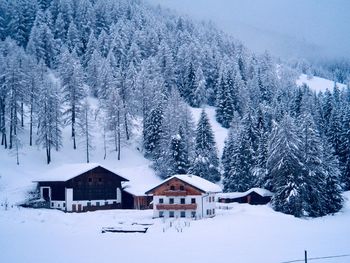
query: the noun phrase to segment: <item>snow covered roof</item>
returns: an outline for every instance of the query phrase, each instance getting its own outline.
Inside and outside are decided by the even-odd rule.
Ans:
[[[273,193],[265,189],[261,188],[251,188],[251,189],[245,192],[237,192],[225,193],[221,193],[216,196],[219,198],[231,198],[231,199],[243,197],[248,195],[253,192],[254,192],[258,194],[263,197],[269,197],[273,196]]]
[[[222,190],[220,186],[200,177],[195,175],[185,174],[180,174],[178,175],[174,175],[168,178],[161,183],[145,193],[148,193],[152,191],[152,190],[165,183],[175,178],[176,178],[200,190],[204,192],[217,193],[222,192]]]
[[[82,174],[98,167],[101,167],[117,175],[118,174],[112,171],[112,170],[105,167],[97,163],[78,163],[74,164],[66,164],[53,169],[46,173],[44,178],[39,179],[34,181],[37,182],[64,182]],[[128,180],[118,175],[120,177],[125,181],[129,181]]]

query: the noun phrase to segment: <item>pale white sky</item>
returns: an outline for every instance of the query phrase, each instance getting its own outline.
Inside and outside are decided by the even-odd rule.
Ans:
[[[220,28],[242,40],[249,47],[256,51],[260,52],[266,49],[270,50],[277,55],[286,56],[291,56],[295,55],[320,57],[325,56],[344,56],[350,58],[350,0],[148,0],[149,2],[154,3],[177,10],[181,13],[187,14],[196,19],[209,19],[215,22]]]

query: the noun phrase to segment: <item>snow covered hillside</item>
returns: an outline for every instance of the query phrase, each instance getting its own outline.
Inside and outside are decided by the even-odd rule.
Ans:
[[[309,86],[311,90],[313,90],[317,92],[323,92],[327,90],[327,89],[331,91],[333,90],[335,84],[334,81],[318,77],[315,76],[310,79],[309,80],[306,74],[301,74],[299,78],[296,82],[298,86],[303,86],[301,85],[305,84]],[[346,87],[346,85],[340,83],[336,83],[337,87],[341,89]]]
[[[70,131],[68,127],[64,131],[64,147],[58,152],[53,153],[53,161],[49,166],[45,162],[45,152],[35,146],[30,147],[25,144],[20,151],[20,165],[16,165],[16,158],[12,153],[4,149],[0,149],[0,203],[8,202],[10,205],[20,203],[25,199],[27,192],[35,187],[34,180],[41,178],[48,172],[54,168],[63,164],[78,163],[82,163],[86,162],[84,148],[82,145],[78,145],[78,149],[74,151],[71,146]],[[104,152],[102,134],[101,130],[96,130],[94,134],[95,146],[91,154],[91,162],[99,163],[105,166],[131,181],[130,186],[135,193],[143,193],[154,185],[159,183],[160,179],[156,176],[150,166],[150,161],[144,158],[143,154],[139,150],[139,145],[138,141],[139,135],[135,134],[135,138],[129,144],[124,146],[122,152],[122,157],[120,161],[117,160],[117,154],[108,147],[106,159],[104,159]],[[24,131],[23,136],[28,135],[27,131]]]
[[[310,257],[349,254],[350,229],[347,227],[350,220],[350,192],[345,193],[347,202],[343,210],[334,216],[328,216],[316,219],[305,220],[275,212],[268,206],[252,206],[244,204],[236,204],[232,210],[218,210],[216,218],[194,221],[172,221],[172,228],[169,221],[163,221],[159,219],[153,219],[151,210],[142,211],[120,210],[79,213],[65,213],[54,210],[42,210],[13,208],[7,211],[0,210],[0,261],[9,263],[18,262],[62,262],[63,258],[67,262],[128,262],[133,263],[140,262],[149,263],[167,262],[173,263],[185,260],[185,262],[233,262],[256,263],[276,263],[303,258],[303,251],[307,249]],[[153,223],[146,234],[123,234],[113,233],[101,234],[101,228],[105,227],[129,225],[133,223]],[[349,257],[331,259],[333,263],[345,263],[350,261]]]

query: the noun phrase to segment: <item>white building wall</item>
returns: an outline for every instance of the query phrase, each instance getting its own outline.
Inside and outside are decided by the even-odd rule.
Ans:
[[[160,203],[159,201],[162,197],[163,201],[162,205],[163,204],[170,204],[169,200],[172,198],[174,199],[174,204],[181,204],[181,198],[185,198],[185,204],[191,204],[192,198],[195,198],[197,206],[197,210],[174,210],[174,217],[181,217],[181,211],[185,211],[186,216],[187,218],[192,217],[192,211],[196,211],[196,218],[198,219],[202,218],[206,218],[215,216],[215,194],[209,193],[211,194],[202,194],[201,196],[195,195],[197,196],[178,196],[174,197],[168,196],[153,196],[153,217],[155,218],[159,217],[159,210],[155,207]],[[164,217],[169,217],[169,212],[173,210],[162,210],[164,214]]]
[[[73,189],[71,188],[66,188],[65,190],[65,194],[66,208],[64,210],[68,211],[72,211],[73,197]]]

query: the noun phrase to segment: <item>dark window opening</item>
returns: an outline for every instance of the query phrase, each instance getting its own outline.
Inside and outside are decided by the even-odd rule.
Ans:
[[[181,192],[182,191],[184,191],[184,186],[182,184],[180,187]]]
[[[169,204],[174,204],[174,198],[169,198]]]
[[[192,204],[195,204],[196,202],[195,198],[192,198],[191,201]]]
[[[175,190],[175,186],[171,185],[173,186],[170,186],[170,190],[174,191]]]
[[[180,217],[184,218],[186,215],[185,211],[181,211],[180,216]]]
[[[181,204],[185,204],[185,198],[181,198],[180,200]]]
[[[174,217],[174,211],[170,211],[169,213],[169,217]]]
[[[87,202],[87,206],[90,207],[91,206],[91,202]]]
[[[92,178],[88,178],[88,182],[92,182]]]
[[[160,204],[163,204],[164,202],[163,198],[160,198],[159,201]]]
[[[102,182],[102,178],[98,178],[98,181],[101,182]]]

